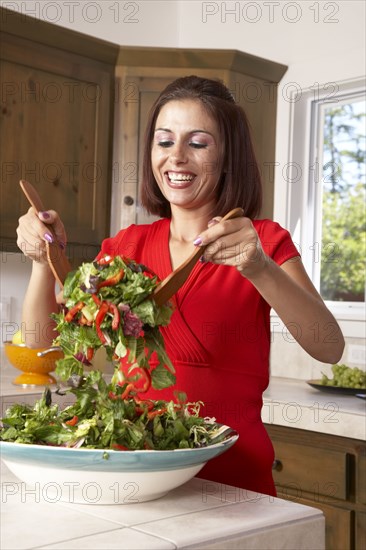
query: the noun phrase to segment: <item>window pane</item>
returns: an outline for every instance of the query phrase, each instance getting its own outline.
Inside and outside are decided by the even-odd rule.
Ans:
[[[365,180],[365,100],[356,99],[347,103],[323,105],[324,113],[323,143],[322,233],[320,288],[321,295],[325,300],[365,302],[365,263],[366,239]]]

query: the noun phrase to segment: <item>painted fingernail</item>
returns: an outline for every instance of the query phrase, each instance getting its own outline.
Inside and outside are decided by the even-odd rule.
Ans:
[[[199,246],[202,245],[203,241],[201,237],[197,237],[193,242],[193,243],[195,246]]]
[[[54,241],[53,236],[51,234],[47,233],[44,234],[44,239],[50,243],[53,243]]]
[[[207,225],[208,225],[208,227],[218,224],[220,222],[216,219],[214,218],[210,220]]]
[[[62,250],[64,250],[66,248],[66,244],[64,242],[60,241],[59,240],[59,245]]]
[[[50,214],[49,216],[48,212],[44,211],[45,212],[40,212],[40,213],[44,219],[48,219],[50,218]]]

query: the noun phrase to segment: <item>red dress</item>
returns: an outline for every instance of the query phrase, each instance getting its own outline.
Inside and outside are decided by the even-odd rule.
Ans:
[[[202,401],[206,404],[201,410],[200,415],[214,417],[217,421],[236,429],[240,435],[236,444],[221,456],[209,462],[198,475],[202,478],[266,494],[276,495],[272,477],[273,447],[261,420],[262,394],[269,382],[269,355],[271,335],[270,324],[270,307],[250,282],[240,275],[234,267],[197,262],[190,276],[174,298],[176,306],[169,325],[162,329],[167,351],[176,369],[176,386],[166,390],[150,391],[148,397],[158,399],[171,399],[175,389],[186,392],[189,401]],[[124,255],[148,266],[163,280],[172,270],[169,251],[170,219],[162,219],[150,225],[133,225],[103,242],[101,252],[113,255]],[[258,220],[253,222],[261,241],[264,251],[278,264],[299,255],[288,232],[270,220]]]

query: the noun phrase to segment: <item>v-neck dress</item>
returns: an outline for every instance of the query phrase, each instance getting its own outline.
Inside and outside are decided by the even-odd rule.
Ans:
[[[273,448],[261,419],[262,395],[269,382],[269,356],[271,336],[270,317],[270,307],[251,283],[233,267],[229,266],[197,262],[189,277],[174,298],[175,308],[169,326],[161,328],[167,352],[176,369],[176,386],[163,390],[150,390],[146,396],[155,399],[172,399],[174,390],[186,392],[189,401],[204,401],[201,416],[215,417],[217,421],[236,429],[240,435],[237,443],[228,451],[208,463],[198,475],[202,478],[265,494],[276,495],[271,471],[274,458]],[[116,236],[103,241],[101,253],[113,255],[124,255],[148,266],[163,280],[172,270],[169,249],[170,219],[163,219],[148,225],[133,225],[119,232]],[[300,255],[288,232],[278,224],[269,220],[255,220],[254,224],[265,252],[279,265]]]

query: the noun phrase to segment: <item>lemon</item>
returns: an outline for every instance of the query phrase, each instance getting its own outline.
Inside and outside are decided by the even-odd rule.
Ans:
[[[22,344],[24,343],[22,339],[22,334],[21,330],[19,330],[13,335],[12,339],[12,343],[15,344]]]

